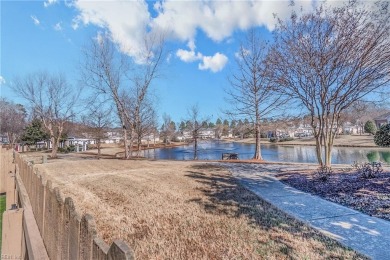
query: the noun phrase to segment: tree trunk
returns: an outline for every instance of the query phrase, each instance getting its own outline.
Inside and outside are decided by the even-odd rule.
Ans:
[[[327,146],[328,146],[325,153],[326,158],[326,166],[329,167],[331,166],[331,154],[334,142],[335,136],[336,138],[336,134],[338,131],[338,129],[336,129],[334,134],[331,132],[327,141]],[[337,123],[338,125],[338,122]]]
[[[100,139],[97,139],[99,140],[95,140],[97,141],[97,145],[98,153],[97,158],[100,159],[101,157],[101,146]]]
[[[260,132],[260,124],[258,123],[256,123],[255,136],[255,153],[253,159],[256,160],[262,160],[261,152],[261,148],[260,137],[261,137]]]
[[[317,160],[320,166],[321,166],[325,165],[323,164],[322,155],[322,149],[321,142],[319,138],[320,137],[316,137],[316,154]]]
[[[325,152],[325,165],[326,167],[330,167],[331,165],[331,148],[327,142],[324,147],[325,149],[324,148]]]
[[[129,157],[129,153],[128,149],[127,140],[128,139],[127,136],[127,130],[124,126],[123,131],[124,139],[125,155],[124,157],[127,159]]]
[[[134,134],[133,129],[130,129],[130,139],[128,147],[129,151],[128,149],[128,156],[125,158],[127,159],[131,158],[133,155],[133,150]]]
[[[316,145],[316,154],[317,160],[320,166],[323,166],[322,151],[321,139],[322,139],[321,131],[320,129],[316,130],[316,125],[315,127],[313,123],[312,126],[315,139]]]
[[[141,141],[142,143],[141,138],[139,135],[137,138],[137,157],[140,157],[141,153]]]
[[[197,139],[199,138],[195,137],[194,140],[194,160],[197,160],[198,158],[198,153],[197,155],[198,151],[198,141]]]
[[[57,153],[59,145],[59,138],[51,137],[52,147],[51,159],[52,158],[57,158]]]
[[[13,133],[7,132],[8,140],[10,144],[11,148],[11,149],[15,149],[14,144],[15,146],[15,139],[16,139]]]

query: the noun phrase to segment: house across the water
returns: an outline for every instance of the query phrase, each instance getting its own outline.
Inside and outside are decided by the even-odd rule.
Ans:
[[[386,113],[374,119],[375,123],[377,128],[379,128],[383,125],[385,124],[389,124],[390,122],[390,112],[389,112],[387,113]]]

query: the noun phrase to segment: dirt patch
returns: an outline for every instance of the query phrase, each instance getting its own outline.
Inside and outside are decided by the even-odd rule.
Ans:
[[[118,238],[125,240],[134,251],[136,258],[141,259],[336,259],[357,259],[362,257],[300,222],[284,214],[239,185],[227,170],[214,164],[187,162],[157,161],[93,160],[67,161],[63,160],[53,161],[47,164],[35,166],[59,187],[62,193],[73,198],[77,209],[81,212],[88,212],[94,216],[99,235],[108,243]]]
[[[276,175],[281,181],[295,188],[311,194],[317,195],[331,201],[357,210],[372,216],[378,217],[383,219],[390,220],[390,172],[386,171],[379,174],[374,178],[364,178],[355,171],[351,169],[347,170],[342,170],[338,169],[325,181],[315,178],[312,171],[306,171],[283,173]]]

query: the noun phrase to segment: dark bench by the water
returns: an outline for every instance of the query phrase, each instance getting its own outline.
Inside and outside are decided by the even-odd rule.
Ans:
[[[222,160],[237,160],[238,158],[238,154],[236,153],[222,153]]]

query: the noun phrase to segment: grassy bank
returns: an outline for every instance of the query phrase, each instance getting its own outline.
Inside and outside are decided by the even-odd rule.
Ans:
[[[347,147],[367,147],[380,148],[374,143],[374,139],[372,135],[368,135],[340,135],[335,138],[334,142],[334,146]],[[305,137],[303,138],[295,138],[294,140],[282,142],[274,143],[271,144],[282,145],[308,145],[312,146],[315,145],[315,139],[312,137]],[[247,138],[243,139],[235,140],[235,142],[248,143],[252,144],[256,142],[254,138]],[[260,143],[266,144],[270,144],[269,139],[262,139]]]
[[[304,224],[288,216],[257,197],[239,184],[226,169],[212,164],[185,162],[102,160],[79,160],[75,161],[53,160],[50,164],[36,165],[66,196],[71,196],[74,200],[77,211],[90,213],[94,216],[99,235],[108,243],[119,238],[125,240],[133,250],[137,259],[358,259],[362,257]]]
[[[6,199],[5,194],[4,196],[0,196],[0,254],[1,256],[1,252],[2,236],[2,217],[4,210],[5,212],[6,204]]]

